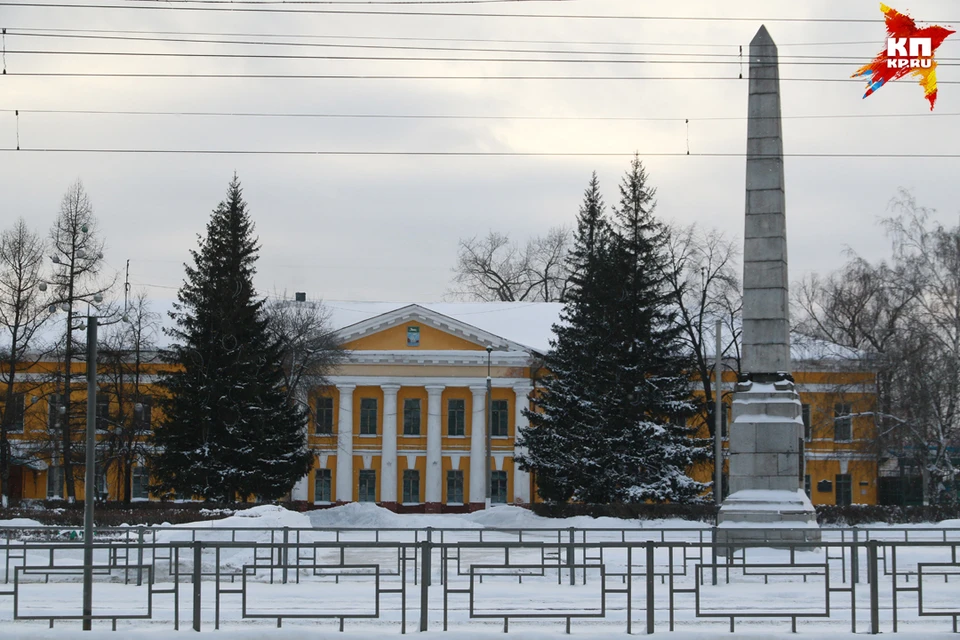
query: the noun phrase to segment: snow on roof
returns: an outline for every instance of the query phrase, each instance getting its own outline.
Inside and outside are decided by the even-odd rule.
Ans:
[[[531,348],[541,353],[549,351],[553,324],[557,322],[563,305],[559,303],[519,302],[424,303],[335,301],[326,300],[322,303],[330,312],[331,327],[337,330],[413,304],[449,317],[487,332]]]

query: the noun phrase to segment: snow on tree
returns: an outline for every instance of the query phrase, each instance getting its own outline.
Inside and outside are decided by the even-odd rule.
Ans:
[[[692,464],[708,456],[707,448],[691,437],[693,431],[677,420],[693,413],[688,377],[689,363],[681,343],[670,290],[665,281],[667,236],[664,226],[653,217],[654,195],[639,159],[635,158],[621,186],[621,199],[611,222],[605,217],[596,176],[591,180],[579,216],[570,262],[571,278],[560,323],[554,327],[556,338],[544,364],[551,374],[545,381],[543,392],[534,400],[537,411],[527,412],[532,427],[519,437],[528,452],[520,458],[523,467],[535,473],[544,499],[560,501],[570,498],[593,503],[620,502],[691,502],[700,500],[707,487],[686,475]]]
[[[150,466],[157,483],[153,490],[228,502],[253,496],[265,501],[282,497],[310,469],[311,457],[306,444],[305,413],[287,398],[282,367],[282,350],[279,340],[272,334],[252,282],[259,248],[237,176],[230,183],[226,200],[215,209],[197,250],[192,250],[193,265],[186,265],[186,277],[171,315],[176,327],[167,331],[175,343],[162,354],[167,363],[179,365],[164,375],[161,383],[169,395],[160,402],[164,420],[156,427],[154,441],[159,449]]]

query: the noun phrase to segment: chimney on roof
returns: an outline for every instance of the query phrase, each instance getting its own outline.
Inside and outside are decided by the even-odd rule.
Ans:
[[[304,292],[296,292],[295,295],[295,301],[298,302],[306,302],[306,293]]]

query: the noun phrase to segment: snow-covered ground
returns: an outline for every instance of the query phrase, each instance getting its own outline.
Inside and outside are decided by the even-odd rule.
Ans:
[[[94,586],[95,615],[145,615],[151,603],[151,620],[117,622],[123,633],[165,639],[177,618],[183,631],[192,625],[193,541],[202,541],[202,629],[213,630],[218,603],[221,627],[229,638],[370,638],[399,632],[404,614],[407,632],[417,632],[421,610],[420,547],[429,526],[431,542],[448,544],[446,574],[437,547],[432,554],[432,584],[426,589],[430,636],[447,620],[452,638],[502,637],[503,615],[554,615],[546,619],[510,619],[510,636],[535,640],[565,635],[565,615],[572,615],[571,633],[592,638],[623,636],[629,614],[634,634],[646,629],[646,540],[675,542],[677,546],[655,548],[653,598],[657,633],[669,630],[671,603],[676,630],[704,636],[729,635],[729,615],[799,614],[799,636],[846,637],[856,603],[857,630],[864,633],[870,621],[865,549],[859,552],[860,582],[851,595],[851,550],[837,547],[805,550],[749,549],[745,566],[721,567],[714,587],[710,563],[710,528],[703,523],[675,520],[653,522],[584,517],[548,520],[521,508],[502,506],[483,512],[459,515],[399,515],[372,505],[354,504],[303,514],[266,504],[214,521],[146,529],[143,563],[156,570],[153,586],[137,586],[133,566],[98,576]],[[13,541],[0,549],[0,578],[8,565],[11,582],[15,567],[51,565],[73,573],[48,576],[42,571],[19,575],[18,616],[35,616],[42,621],[13,620],[13,597],[0,594],[0,637],[67,638],[80,623],[62,620],[51,633],[42,617],[80,613],[81,587],[76,569],[83,559],[79,548],[51,550],[38,544]],[[905,528],[878,526],[868,529],[873,538],[924,540],[928,546],[897,547],[898,587],[915,588],[919,563],[928,563],[922,583],[925,610],[942,613],[960,608],[960,570],[953,545],[960,545],[959,521]],[[928,634],[952,631],[950,616],[919,617],[916,590],[897,593],[900,631]],[[880,619],[883,632],[893,629],[892,547],[881,547]],[[790,618],[737,618],[737,636],[777,637],[790,631]],[[138,548],[117,544],[111,561],[105,548],[96,555],[96,565],[138,564]],[[286,564],[299,564],[302,569],[288,568],[287,585],[282,579],[278,552],[268,545],[282,542],[284,533],[292,544]],[[565,564],[572,526],[574,541],[591,545],[575,551],[576,572],[573,586]],[[851,541],[850,531],[824,530],[824,539]],[[29,529],[37,523],[21,520],[0,525]],[[328,619],[294,619],[291,615],[321,615]],[[97,628],[110,629],[110,620],[95,622]],[[241,590],[246,566],[245,597],[230,590]],[[829,599],[829,619],[804,617],[826,613]],[[0,584],[0,592],[12,592],[12,584]],[[285,616],[282,629],[276,630],[277,616]],[[338,633],[340,615],[347,634]]]

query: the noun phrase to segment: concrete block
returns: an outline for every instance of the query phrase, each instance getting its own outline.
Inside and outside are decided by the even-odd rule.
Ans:
[[[782,213],[784,210],[784,192],[782,188],[781,189],[765,190],[754,190],[747,193],[746,200],[746,215],[765,213]]]
[[[769,137],[749,137],[747,143],[747,149],[748,159],[750,156],[769,157],[774,157],[781,158],[783,152],[782,141],[777,131]]]
[[[744,341],[743,348],[743,371],[757,373],[772,373],[782,371],[787,371],[791,370],[789,347],[785,345],[775,345],[767,344],[757,345]]]
[[[729,426],[730,441],[729,445],[731,452],[742,453],[751,453],[756,451],[757,429],[756,425],[752,424],[741,424],[735,422]]]
[[[765,262],[750,262],[750,269],[743,274],[744,280],[743,285],[744,289],[780,287],[788,288],[788,271],[786,262],[782,260],[773,260]]]
[[[783,161],[779,158],[747,158],[746,187],[748,191],[758,189],[762,190],[769,189],[782,189],[784,185]]]
[[[778,475],[783,476],[791,476],[799,480],[800,464],[800,456],[798,452],[796,453],[779,453],[777,459],[778,471]]]
[[[743,320],[764,319],[784,320],[789,317],[789,301],[787,289],[780,287],[764,289],[744,289]],[[751,336],[744,336],[751,341],[761,343],[768,342],[765,340],[756,340]],[[765,240],[779,240],[770,238]],[[747,268],[751,267],[749,262]]]
[[[786,252],[786,241],[785,237],[767,237],[755,238],[745,237],[744,246],[744,268],[745,272],[750,268],[750,264],[755,261],[759,262],[780,261],[785,260]]]
[[[786,320],[778,318],[748,318],[743,320],[743,335],[747,336],[751,344],[784,344],[788,342],[789,338],[789,325]]]
[[[778,473],[778,465],[777,454],[761,454],[759,453],[754,456],[754,468],[756,476],[776,476]]]
[[[773,212],[761,214],[758,213],[748,214],[745,221],[745,238],[756,238],[785,237],[786,233],[785,217],[779,211],[782,211],[782,204],[778,212]],[[779,191],[776,190],[772,191],[765,191],[759,193],[778,193],[783,194]]]
[[[775,93],[755,93],[749,97],[748,104],[748,118],[754,119],[758,121],[770,120],[779,123],[781,118],[781,112],[780,97]]]
[[[802,435],[802,426],[791,423],[792,424],[774,426],[758,429],[756,448],[758,452],[764,452],[789,453],[794,454],[799,452],[799,439]],[[800,427],[801,429],[793,428],[796,426]]]

